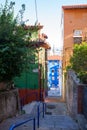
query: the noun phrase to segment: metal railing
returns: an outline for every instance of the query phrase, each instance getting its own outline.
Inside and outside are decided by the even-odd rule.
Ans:
[[[41,112],[44,119],[44,115],[46,108],[46,104],[43,102],[38,102],[37,109],[37,114],[36,112],[37,116],[36,114],[37,122],[37,126],[39,129],[40,121],[40,113],[41,115]],[[35,122],[35,117],[31,117],[33,118],[30,118],[27,120],[17,123],[12,125],[9,130],[13,130],[17,127],[19,127],[19,126],[24,124],[32,120],[33,120],[33,130],[35,130],[36,123]],[[41,103],[42,105],[42,110],[41,107]]]
[[[32,120],[33,120],[33,130],[35,130],[35,118],[30,118],[30,119],[17,123],[12,125],[9,130],[14,130],[15,128],[20,126]]]
[[[44,119],[44,115],[46,108],[45,109],[46,105],[44,102],[40,102],[39,103],[37,107],[37,126],[39,129],[40,121],[40,114],[43,113],[43,117]],[[41,103],[42,103],[42,111],[40,108]]]

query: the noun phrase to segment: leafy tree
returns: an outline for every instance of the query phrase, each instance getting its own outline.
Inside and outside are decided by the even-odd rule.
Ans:
[[[82,83],[87,83],[87,43],[85,42],[83,42],[83,43],[79,45],[77,43],[74,47],[73,55],[70,60],[70,65],[71,63],[70,68],[71,68],[76,72]]]
[[[30,54],[34,55],[32,54],[33,50],[34,49],[29,49],[28,51],[28,47],[27,47],[30,42],[31,41],[29,41],[31,37],[30,33],[32,34],[33,32],[31,30],[27,29],[26,30],[23,23],[23,25],[19,24],[20,22],[19,23],[17,16],[15,19],[14,16],[14,2],[10,2],[10,4],[8,4],[7,0],[6,1],[5,6],[0,8],[0,82],[4,81],[7,82],[12,80],[15,76],[19,76],[23,70],[25,66],[26,56],[27,58],[27,52],[30,51]],[[37,31],[37,29],[33,30],[36,31]]]

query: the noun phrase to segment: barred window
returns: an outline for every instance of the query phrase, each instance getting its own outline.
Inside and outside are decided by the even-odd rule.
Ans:
[[[82,44],[82,30],[74,30],[73,33],[73,37],[74,43],[80,44],[81,42]]]

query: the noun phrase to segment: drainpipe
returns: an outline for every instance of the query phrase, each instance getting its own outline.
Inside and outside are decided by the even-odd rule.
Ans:
[[[41,102],[41,70],[39,60],[40,56],[39,58],[39,51],[38,53],[38,79],[39,91],[39,99]]]

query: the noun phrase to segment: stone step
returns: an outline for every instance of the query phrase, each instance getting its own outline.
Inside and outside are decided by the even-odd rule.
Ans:
[[[37,128],[37,121],[36,124],[36,130],[79,130],[78,127],[77,123],[70,117],[66,115],[56,115],[58,116],[54,115],[45,115],[44,119],[41,115],[40,120],[40,126],[41,127]],[[29,114],[25,114],[21,116],[20,117],[8,119],[7,121],[0,124],[0,130],[9,130],[9,128],[11,124],[15,124],[15,122],[18,122],[28,119],[30,115]],[[33,121],[29,122],[15,129],[18,130],[26,130],[24,129],[28,130],[32,130],[33,128],[33,122],[31,122]]]
[[[36,130],[72,130],[74,129],[68,128],[39,128]],[[76,130],[75,128],[74,130]]]
[[[49,130],[55,130],[53,129],[58,130],[79,130],[78,125],[71,117],[64,115],[56,115],[58,116],[50,115],[45,115],[45,117],[40,120],[40,128],[37,130],[46,130],[44,129]]]
[[[32,103],[25,105],[22,110],[25,112],[22,114],[15,115],[17,116],[15,117],[9,118],[4,121],[1,123],[0,124],[0,130],[9,130],[10,126],[13,124],[15,124],[19,122],[23,122],[23,121],[27,120],[32,117],[36,114],[37,102],[32,102]],[[30,129],[31,130],[32,130],[33,126],[33,122],[31,121],[29,121],[29,122],[25,124],[20,126],[21,127],[16,128],[16,130],[26,130],[24,129],[28,130]]]
[[[51,112],[53,114],[49,115],[45,114],[44,118],[43,118],[41,113],[40,120],[40,126],[41,127],[37,128],[37,119],[36,122],[36,130],[79,130],[78,127],[77,123],[70,117],[67,115],[63,115],[65,113],[61,112],[64,111],[65,110],[66,112],[67,113],[66,109],[62,109],[64,110],[60,111],[60,114],[63,114],[61,115],[59,115],[59,112],[57,113],[59,106],[56,106],[53,110],[52,107],[53,107],[52,105],[50,110],[49,108],[50,111],[48,111],[49,106],[48,108],[47,106],[47,112]],[[9,129],[11,125],[16,123],[19,122],[23,121],[27,119],[29,119],[29,117],[32,117],[32,114],[35,118],[37,114],[36,115],[37,111],[37,103],[35,102],[31,103],[33,104],[29,104],[29,106],[24,107],[23,110],[24,110],[26,114],[20,115],[19,115],[16,117],[7,119],[7,120],[2,122],[0,125],[0,130],[9,130]],[[33,122],[31,121],[27,123],[15,129],[18,130],[33,130]],[[61,106],[64,107],[64,105]],[[55,111],[56,113],[53,112]],[[55,105],[54,103],[53,105]],[[51,111],[52,110],[54,111]]]

